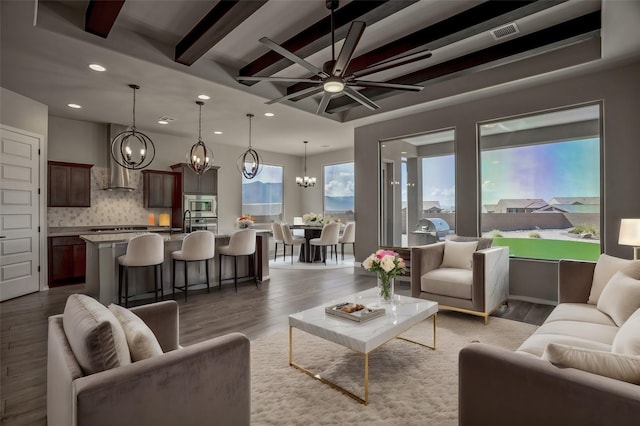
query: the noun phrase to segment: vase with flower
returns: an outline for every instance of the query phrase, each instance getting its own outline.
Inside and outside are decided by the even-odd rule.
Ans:
[[[240,229],[244,229],[249,228],[254,224],[255,220],[252,216],[243,214],[243,215],[236,219],[236,224]]]
[[[394,299],[394,281],[396,276],[404,272],[406,265],[403,259],[395,251],[380,249],[364,260],[362,264],[366,270],[376,272],[378,277],[378,285],[380,301],[384,303],[391,303]]]
[[[303,215],[302,219],[305,225],[310,226],[322,227],[324,223],[323,217],[321,214],[317,214],[312,212]]]

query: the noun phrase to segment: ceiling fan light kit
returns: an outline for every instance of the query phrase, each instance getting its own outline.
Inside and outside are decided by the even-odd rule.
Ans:
[[[199,117],[198,140],[186,154],[187,159],[187,163],[189,166],[196,174],[201,175],[210,169],[213,163],[214,155],[212,150],[206,146],[201,136],[201,113],[204,102],[200,101],[195,102],[199,107]]]
[[[311,72],[314,76],[307,78],[296,78],[261,76],[239,76],[235,78],[239,81],[265,81],[295,83],[308,83],[316,85],[267,102],[270,104],[296,98],[303,98],[324,92],[317,109],[317,115],[325,114],[333,95],[341,93],[352,98],[360,104],[372,110],[379,109],[378,105],[353,87],[363,88],[372,87],[406,91],[420,91],[424,87],[418,85],[358,80],[357,78],[389,69],[415,61],[431,57],[431,52],[426,49],[407,55],[403,55],[377,63],[348,75],[346,73],[358,43],[366,27],[366,22],[352,21],[339,54],[335,57],[335,34],[334,11],[338,6],[338,0],[327,0],[326,5],[331,13],[331,38],[332,56],[331,60],[326,62],[321,69],[266,37],[262,37],[259,41],[277,53]]]
[[[155,147],[151,139],[145,134],[137,130],[135,123],[136,90],[140,89],[139,85],[129,84],[129,86],[133,91],[133,115],[132,126],[127,130],[120,133],[114,137],[111,143],[111,155],[115,162],[122,167],[133,170],[137,170],[145,168],[150,165],[155,157]]]

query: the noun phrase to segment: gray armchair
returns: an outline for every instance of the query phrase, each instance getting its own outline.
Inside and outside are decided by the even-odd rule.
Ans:
[[[178,346],[178,306],[173,300],[134,308],[130,310],[140,317],[154,333],[164,354],[89,375],[84,374],[68,342],[63,325],[63,314],[49,317],[47,389],[47,420],[49,426],[170,425],[250,425],[250,342],[243,334],[233,333],[182,348]]]
[[[507,300],[509,278],[509,256],[507,247],[491,247],[492,240],[484,238],[472,238],[458,237],[452,241],[478,241],[476,251],[472,253],[472,263],[470,268],[441,268],[445,251],[445,242],[441,242],[423,246],[416,246],[411,248],[411,297],[428,299],[438,302],[439,309],[457,311],[483,317],[486,324],[491,313]]]

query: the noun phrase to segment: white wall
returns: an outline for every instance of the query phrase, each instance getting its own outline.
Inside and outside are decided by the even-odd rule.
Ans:
[[[26,130],[44,136],[46,144],[48,129],[48,106],[32,99],[28,98],[4,88],[0,88],[0,123],[20,129]]]
[[[97,167],[109,167],[106,156],[107,150],[107,125],[103,123],[99,123],[63,118],[61,117],[49,116],[49,145],[48,160],[92,164]]]

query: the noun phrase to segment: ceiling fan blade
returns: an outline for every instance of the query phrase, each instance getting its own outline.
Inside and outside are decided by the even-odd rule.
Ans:
[[[266,104],[272,104],[277,103],[294,98],[301,96],[310,96],[323,91],[323,86],[312,86],[314,87],[309,87],[303,90],[298,91],[266,102]]]
[[[295,63],[296,63],[322,78],[328,77],[328,75],[320,69],[308,62],[302,58],[289,51],[266,37],[263,37],[258,40],[271,49],[288,59]]]
[[[299,83],[317,83],[321,82],[320,80],[307,78],[298,78],[280,77],[258,76],[237,76],[235,80],[242,81],[267,81],[276,82]]]
[[[359,86],[364,87],[372,87],[392,89],[397,90],[401,90],[420,92],[425,87],[417,85],[401,84],[395,83],[379,82],[359,80],[352,80],[347,82],[347,85]]]
[[[351,24],[343,45],[334,65],[332,72],[332,76],[339,77],[343,77],[351,60],[356,47],[366,27],[366,23],[359,21],[353,21]]]
[[[317,110],[317,114],[319,115],[324,114],[332,96],[332,94],[328,92],[325,92],[320,102]]]
[[[398,56],[385,61],[374,64],[368,67],[353,73],[349,78],[356,78],[382,71],[412,62],[431,57],[433,53],[428,49],[427,49],[409,54]]]
[[[353,89],[348,86],[344,86],[343,93],[368,108],[372,110],[379,109],[379,105],[376,104],[357,91]]]

